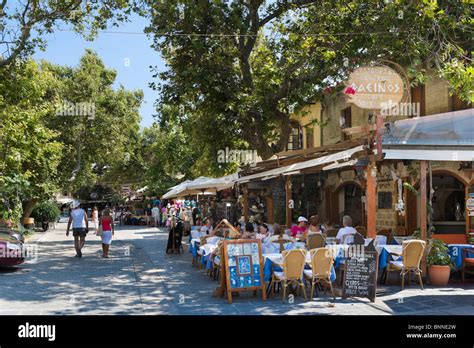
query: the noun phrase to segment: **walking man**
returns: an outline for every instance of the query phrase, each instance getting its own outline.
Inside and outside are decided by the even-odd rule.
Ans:
[[[68,223],[66,234],[68,237],[71,224],[73,232],[74,242],[76,253],[76,257],[82,258],[82,253],[81,251],[85,243],[85,238],[88,231],[88,219],[87,214],[84,210],[80,208],[80,202],[77,200],[75,200],[72,205],[72,209]]]
[[[154,227],[159,227],[160,225],[160,210],[158,206],[156,204],[152,210],[152,216]]]

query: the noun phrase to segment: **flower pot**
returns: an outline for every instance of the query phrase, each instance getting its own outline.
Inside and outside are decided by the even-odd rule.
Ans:
[[[30,225],[34,224],[34,218],[24,218],[24,225]]]
[[[430,281],[431,284],[435,286],[445,286],[448,284],[450,276],[450,266],[435,265],[431,265],[428,269],[428,273]]]

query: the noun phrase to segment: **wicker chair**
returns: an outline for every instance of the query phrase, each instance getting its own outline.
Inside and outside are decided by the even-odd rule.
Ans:
[[[284,240],[281,236],[278,240],[272,242],[274,243],[278,243],[280,246],[280,253],[284,251],[284,245],[289,242],[291,242],[291,240],[285,239]]]
[[[423,284],[421,276],[422,271],[420,267],[420,263],[424,253],[426,245],[426,242],[421,240],[411,240],[407,241],[404,241],[402,247],[402,255],[403,261],[389,261],[386,269],[387,275],[385,279],[386,286],[388,282],[388,276],[391,271],[399,271],[402,278],[401,285],[402,291],[404,288],[404,281],[406,273],[410,276],[410,272],[412,272],[418,276],[419,282],[422,290],[423,288]],[[395,255],[400,256],[399,254],[391,253],[391,255]]]
[[[310,298],[313,299],[314,290],[317,284],[320,284],[324,286],[324,284],[329,284],[334,299],[335,301],[335,296],[334,291],[330,277],[334,259],[332,253],[329,248],[318,248],[310,251],[312,270],[304,270],[304,274],[305,278],[311,282],[311,294]]]
[[[328,229],[326,232],[327,237],[332,237],[330,238],[336,237],[339,230],[338,229],[330,228],[332,229]]]
[[[294,249],[292,250],[283,251],[282,255],[283,257],[283,272],[279,271],[273,271],[271,282],[269,286],[270,289],[275,288],[272,286],[276,283],[280,283],[283,288],[283,302],[286,298],[287,289],[288,285],[295,283],[302,289],[304,294],[305,300],[307,299],[305,288],[303,280],[303,273],[307,251],[299,249]]]
[[[359,234],[360,233],[365,239],[367,236],[367,229],[363,226],[356,226],[355,228]]]
[[[462,250],[462,264],[461,273],[462,281],[464,284],[465,278],[465,273],[474,274],[474,257],[470,257],[469,253],[474,254],[474,250],[465,248],[463,249]]]
[[[386,229],[382,229],[377,232],[377,235],[382,235],[387,237],[387,244],[391,244],[392,239],[392,235],[390,231],[391,230]]]
[[[395,230],[395,235],[398,236],[406,236],[407,234],[407,230],[405,226],[397,226]]]
[[[307,244],[307,248],[310,250],[318,248],[323,248],[325,245],[325,237],[324,235],[319,233],[314,233],[316,234],[311,234],[307,235],[306,244]]]

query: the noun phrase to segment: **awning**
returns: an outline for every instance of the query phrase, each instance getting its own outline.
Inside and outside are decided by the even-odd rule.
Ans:
[[[382,145],[384,149],[398,146],[474,146],[474,109],[467,109],[458,111],[444,113],[440,114],[400,120],[387,124],[382,140]]]
[[[386,125],[382,139],[382,152],[385,154],[384,159],[391,160],[416,160],[439,161],[474,161],[474,109],[468,109],[453,112],[407,119],[397,121]]]
[[[231,187],[234,185],[234,181],[238,178],[237,172],[233,174],[218,178],[211,178],[203,177],[192,182],[188,184],[188,188],[195,189],[213,189],[217,191],[223,190]]]
[[[236,183],[245,183],[255,179],[259,179],[263,178],[263,180],[271,179],[280,175],[288,175],[299,174],[301,170],[318,166],[323,165],[328,163],[339,164],[341,160],[345,161],[350,159],[355,153],[360,152],[364,150],[364,146],[362,145],[350,149],[314,159],[277,168],[271,170],[258,173],[246,176],[240,178],[235,180]]]
[[[201,194],[208,195],[216,194],[216,192],[232,187],[236,178],[237,178],[237,173],[230,175],[218,178],[211,178],[202,176],[195,179],[191,181],[187,180],[175,186],[168,191],[162,198],[165,199]]]
[[[416,160],[439,161],[474,161],[474,148],[468,150],[440,150],[436,149],[430,150],[406,149],[383,149],[383,152],[385,155],[384,159],[391,160]]]

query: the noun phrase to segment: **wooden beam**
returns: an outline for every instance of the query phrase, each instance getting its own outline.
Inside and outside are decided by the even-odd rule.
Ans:
[[[285,177],[285,194],[286,200],[285,198],[286,214],[286,224],[287,228],[291,228],[292,213],[292,209],[290,209],[289,204],[292,197],[291,176],[290,177],[289,175]]]
[[[427,214],[427,161],[420,161],[420,225],[421,239],[425,241],[427,240],[427,225],[428,221]],[[422,271],[426,276],[426,259],[427,258],[423,257],[421,263]]]
[[[246,184],[243,189],[244,194],[243,197],[243,201],[244,219],[246,223],[249,219],[248,198],[248,188]]]
[[[274,215],[273,202],[273,198],[267,196],[266,198],[267,216],[267,223],[272,224],[274,223]]]
[[[376,165],[375,161],[371,161],[367,169],[366,197],[367,215],[367,238],[375,238],[377,232],[376,231]]]

